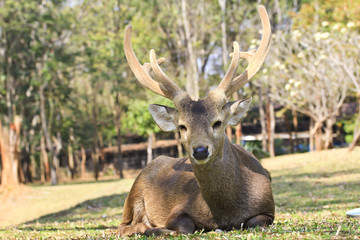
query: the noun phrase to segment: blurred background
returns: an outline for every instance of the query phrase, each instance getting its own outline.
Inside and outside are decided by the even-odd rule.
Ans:
[[[120,178],[130,176],[158,155],[184,156],[185,152],[179,143],[178,134],[161,132],[152,119],[148,110],[148,103],[172,105],[170,101],[157,96],[139,85],[127,64],[123,49],[123,36],[125,27],[130,23],[133,27],[133,48],[142,63],[149,62],[149,50],[155,49],[159,57],[166,57],[166,62],[161,66],[164,71],[191,95],[203,97],[220,82],[229,64],[233,41],[239,41],[242,51],[256,49],[261,39],[261,23],[256,8],[262,3],[268,11],[272,26],[272,47],[265,63],[257,75],[243,88],[233,95],[233,99],[253,97],[252,107],[239,126],[227,129],[227,136],[235,143],[241,144],[260,159],[277,155],[341,147],[353,148],[359,141],[360,129],[359,111],[360,91],[360,0],[318,0],[272,0],[268,1],[222,0],[167,1],[163,0],[140,1],[136,0],[0,0],[0,104],[1,188],[6,189],[33,182],[57,184],[66,181],[113,177]],[[244,59],[238,73],[243,71],[248,63]]]

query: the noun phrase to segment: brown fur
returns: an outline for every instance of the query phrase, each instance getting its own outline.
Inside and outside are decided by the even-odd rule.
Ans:
[[[175,112],[174,121],[187,126],[187,132],[182,134],[182,142],[190,156],[193,145],[199,144],[211,146],[212,152],[210,159],[206,164],[200,165],[195,163],[192,158],[177,159],[164,156],[159,157],[150,163],[141,173],[135,181],[124,206],[123,221],[119,228],[120,236],[131,235],[136,233],[151,234],[167,234],[175,232],[188,234],[201,229],[210,230],[219,228],[224,230],[239,229],[243,227],[250,227],[268,225],[272,223],[274,218],[274,205],[269,174],[252,154],[244,150],[241,146],[231,144],[224,133],[225,125],[217,130],[212,130],[211,124],[218,119],[225,122],[230,118],[229,110],[221,106],[221,100],[214,99],[211,95],[205,99],[196,102],[189,99],[184,99],[178,104],[179,112]]]

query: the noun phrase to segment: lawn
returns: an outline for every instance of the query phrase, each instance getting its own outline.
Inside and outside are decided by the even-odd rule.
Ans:
[[[254,229],[243,231],[197,233],[187,236],[171,236],[176,239],[360,239],[360,219],[347,218],[345,212],[354,208],[360,208],[360,146],[348,154],[347,149],[342,149],[282,156],[271,159],[265,159],[261,162],[271,172],[276,208],[276,220],[272,226],[262,229]],[[29,187],[19,193],[6,196],[0,195],[1,202],[0,209],[0,239],[30,238],[43,239],[116,239],[116,230],[121,221],[123,203],[130,188],[132,180],[110,181],[62,185],[54,187],[46,186]],[[136,235],[133,239],[146,239]]]

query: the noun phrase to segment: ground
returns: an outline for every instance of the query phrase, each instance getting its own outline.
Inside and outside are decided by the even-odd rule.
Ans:
[[[346,217],[346,211],[355,208],[360,208],[360,146],[349,154],[346,149],[340,149],[291,155],[262,160],[262,164],[271,172],[273,183],[273,190],[276,206],[276,219],[273,226],[262,229],[254,229],[243,231],[197,233],[188,236],[182,235],[170,237],[176,239],[341,239],[360,239],[360,219]],[[129,179],[98,182],[66,184],[53,187],[49,186],[28,186],[14,193],[0,194],[0,239],[30,238],[43,239],[117,239],[116,230],[121,221],[122,207],[133,180]],[[141,236],[135,236],[134,239],[146,239]]]

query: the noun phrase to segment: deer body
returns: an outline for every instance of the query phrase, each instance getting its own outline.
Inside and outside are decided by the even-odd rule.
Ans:
[[[250,106],[251,98],[232,102],[227,101],[229,96],[248,81],[258,70],[264,60],[269,49],[271,36],[270,25],[265,8],[261,6],[259,11],[264,31],[258,52],[240,52],[238,44],[234,41],[234,54],[229,69],[224,78],[217,88],[209,93],[207,97],[201,100],[193,99],[183,91],[163,73],[159,66],[163,59],[156,59],[154,50],[150,50],[150,64],[140,65],[131,47],[131,26],[126,29],[124,42],[127,59],[132,70],[141,84],[156,93],[173,100],[176,108],[159,105],[150,105],[149,109],[154,119],[161,129],[165,131],[179,130],[181,137],[181,142],[190,157],[179,159],[162,156],[151,162],[140,174],[134,183],[124,206],[123,220],[119,228],[120,237],[137,233],[152,234],[160,234],[173,232],[186,233],[192,233],[196,230],[201,229],[210,230],[219,228],[227,230],[270,225],[274,220],[274,205],[269,174],[261,165],[255,157],[240,146],[231,144],[225,133],[227,125],[237,125]],[[245,72],[238,77],[234,78],[240,57],[247,58],[249,65]],[[153,80],[149,74],[150,69],[158,80]]]
[[[120,227],[121,235],[127,235],[145,231],[152,228],[169,229],[184,233],[192,233],[196,230],[207,230],[218,229],[229,230],[233,228],[252,227],[246,225],[251,218],[261,215],[265,216],[266,224],[271,224],[274,218],[274,206],[269,177],[266,171],[260,167],[258,161],[241,148],[228,143],[228,150],[238,157],[234,163],[228,163],[225,167],[230,167],[228,171],[221,171],[224,165],[218,166],[216,162],[208,166],[197,169],[193,169],[189,158],[179,159],[161,156],[150,163],[142,172],[136,180],[124,206],[124,218]],[[137,223],[146,223],[143,230],[136,229]],[[242,155],[250,157],[251,161],[243,162]],[[187,219],[177,220],[177,216],[183,216]],[[265,225],[261,221],[259,225]],[[240,178],[238,172],[242,174]],[[250,183],[247,179],[252,179]],[[264,191],[258,190],[267,189]]]

